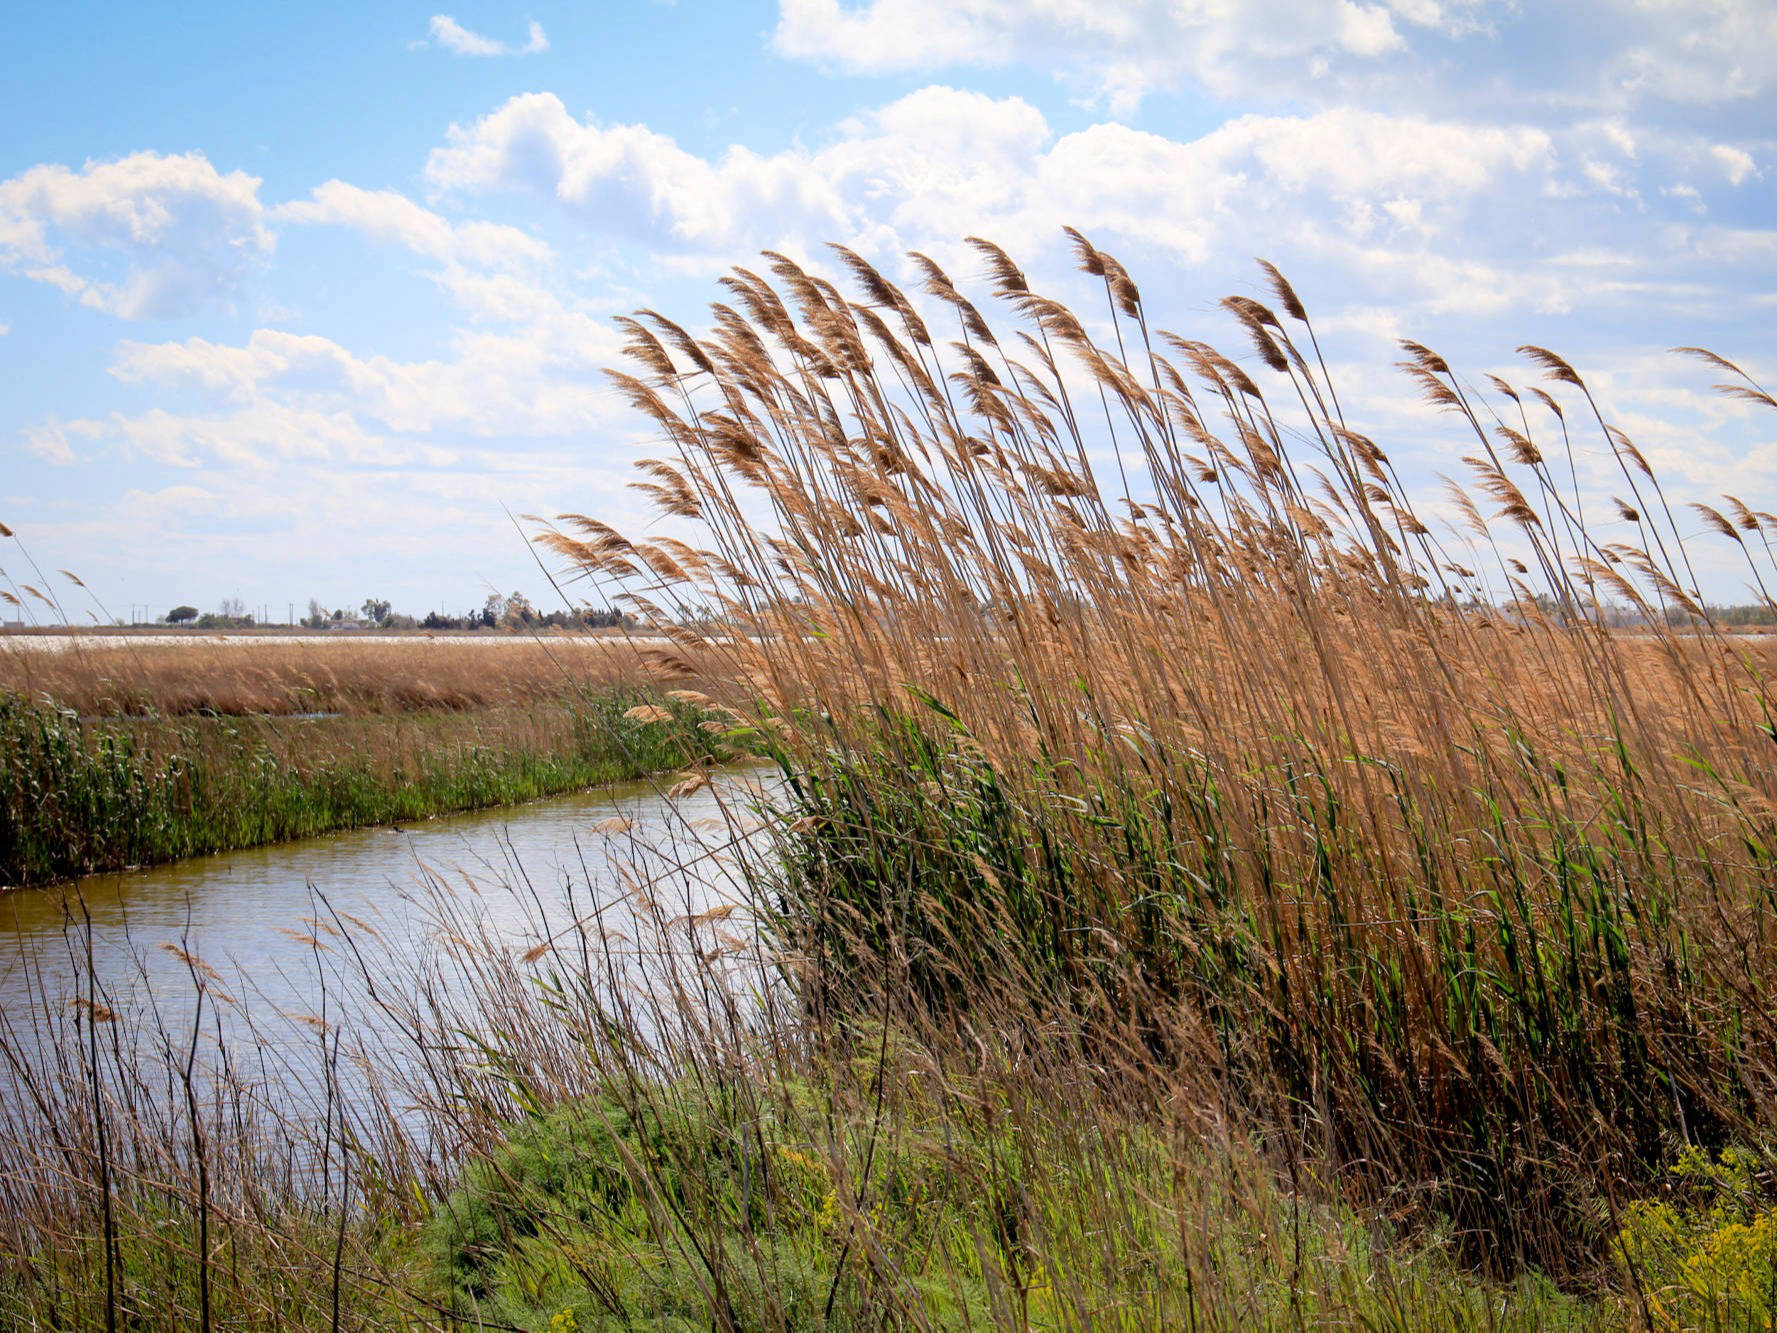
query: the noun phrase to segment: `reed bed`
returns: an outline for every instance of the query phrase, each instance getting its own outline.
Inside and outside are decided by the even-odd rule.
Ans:
[[[274,637],[272,642],[193,635],[189,642],[139,644],[126,636],[76,639],[68,646],[45,650],[25,640],[0,640],[0,692],[53,703],[87,717],[216,715],[383,714],[436,709],[471,710],[557,699],[567,693],[639,684],[655,677],[664,644],[650,636],[555,634],[527,639],[504,637],[465,639],[414,634],[397,637]]]
[[[677,727],[645,726],[626,714],[660,695],[630,687],[608,687],[584,696],[567,693],[472,711],[441,710],[294,718],[269,715],[82,719],[65,710],[0,693],[0,887],[27,886],[378,824],[388,824],[524,801],[634,779],[729,752],[690,718]],[[664,699],[663,716],[683,715]]]
[[[124,640],[82,640],[50,650],[10,644],[0,651],[0,886],[26,885],[364,826],[522,801],[668,770],[713,749],[707,733],[665,736],[638,726],[624,712],[698,678],[695,666],[666,640],[645,637],[562,635],[525,641],[427,639],[220,641],[141,645]]]
[[[1004,251],[977,240],[998,325],[930,260],[914,255],[926,311],[857,255],[836,250],[857,299],[780,255],[767,256],[772,281],[737,270],[704,339],[651,312],[625,324],[637,372],[616,379],[670,448],[641,485],[696,539],[632,542],[588,516],[567,516],[542,540],[612,598],[658,620],[713,616],[738,634],[700,645],[769,711],[797,808],[781,891],[808,1001],[821,1013],[953,1026],[962,1041],[990,1041],[1013,993],[1022,1042],[1062,1042],[1061,1065],[1149,1106],[1188,1088],[1304,1156],[1344,1199],[1454,1232],[1467,1258],[1501,1274],[1531,1263],[1565,1278],[1596,1271],[1631,1199],[1656,1189],[1679,1151],[1769,1140],[1777,1126],[1772,881],[1777,781],[1768,650],[1720,634],[1696,584],[1690,526],[1727,548],[1759,590],[1771,586],[1773,516],[1728,495],[1677,514],[1643,455],[1557,353],[1523,347],[1533,382],[1470,384],[1429,347],[1403,343],[1406,381],[1466,437],[1465,479],[1429,502],[1407,493],[1386,450],[1344,413],[1304,306],[1281,273],[1265,268],[1276,308],[1243,296],[1222,303],[1250,350],[1245,367],[1206,343],[1155,328],[1125,267],[1075,234],[1079,266],[1102,286],[1102,311],[1077,313],[1036,291]],[[1728,393],[1765,409],[1777,402],[1725,358],[1688,348]],[[1579,451],[1611,466],[1619,494],[1607,508],[1579,485]]]

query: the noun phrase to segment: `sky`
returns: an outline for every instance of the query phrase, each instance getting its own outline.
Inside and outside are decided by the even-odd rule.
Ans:
[[[776,248],[831,273],[823,242],[844,242],[911,286],[905,251],[924,250],[988,299],[970,234],[1003,244],[1039,288],[1085,308],[1104,301],[1073,268],[1063,225],[1077,226],[1134,273],[1153,322],[1252,360],[1220,297],[1265,294],[1255,256],[1278,263],[1311,309],[1354,425],[1377,438],[1428,496],[1468,450],[1394,367],[1399,337],[1434,346],[1466,377],[1536,381],[1517,346],[1548,345],[1575,364],[1678,501],[1738,495],[1755,509],[1777,508],[1777,414],[1711,392],[1720,375],[1667,349],[1700,343],[1777,382],[1777,4],[1740,0],[751,0],[505,5],[24,4],[8,0],[0,67],[0,506],[0,587],[49,584],[76,622],[193,606],[352,607],[375,595],[408,612],[467,609],[498,589],[552,602],[521,515],[574,511],[638,533],[651,519],[628,480],[657,442],[604,384],[622,341],[610,321],[645,305],[697,328],[726,268]],[[1715,600],[1750,600],[1728,551],[1704,538],[1703,591]],[[1604,497],[1613,479],[1601,441],[1575,429],[1584,486]]]

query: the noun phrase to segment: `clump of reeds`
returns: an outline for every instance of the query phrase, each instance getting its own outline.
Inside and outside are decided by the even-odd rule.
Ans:
[[[1470,438],[1456,526],[1433,522],[1329,381],[1307,312],[1284,276],[1266,267],[1276,307],[1242,296],[1223,302],[1258,363],[1157,328],[1124,266],[1075,234],[1080,267],[1103,285],[1102,313],[1076,312],[1037,291],[997,246],[974,241],[1007,321],[996,324],[933,262],[915,254],[919,303],[852,252],[837,250],[857,297],[780,255],[766,256],[774,281],[737,269],[702,339],[652,312],[625,323],[637,369],[616,382],[671,446],[642,487],[702,537],[630,542],[598,521],[569,515],[543,541],[650,619],[722,627],[682,636],[761,703],[793,793],[778,924],[811,1011],[952,1032],[961,1044],[1015,1042],[1137,1104],[1157,1104],[1180,1087],[1243,1117],[1348,1197],[1454,1230],[1467,1254],[1504,1272],[1527,1260],[1565,1274],[1594,1267],[1626,1198],[1650,1189],[1676,1150],[1777,1130],[1772,898],[1777,778],[1767,650],[1724,639],[1710,620],[1676,516],[1645,457],[1559,355],[1522,348],[1543,383],[1474,388],[1428,347],[1403,343],[1406,376]],[[1775,518],[1729,496],[1696,510],[1767,588]],[[1618,472],[1623,497],[1608,515],[1578,489],[1584,431]],[[1700,352],[1740,398],[1772,399],[1727,360]]]

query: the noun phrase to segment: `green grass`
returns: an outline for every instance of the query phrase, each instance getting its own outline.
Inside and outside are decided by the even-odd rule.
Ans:
[[[659,1084],[568,1104],[517,1127],[507,1144],[473,1167],[427,1228],[422,1248],[438,1302],[470,1321],[529,1329],[1109,1328],[1476,1327],[1507,1329],[1603,1328],[1627,1322],[1614,1299],[1567,1296],[1531,1274],[1511,1283],[1486,1283],[1458,1267],[1447,1234],[1406,1239],[1341,1207],[1290,1195],[1237,1146],[1179,1148],[1144,1130],[1087,1134],[1007,1112],[947,1118],[932,1103],[904,1102],[875,1135],[832,1135],[822,1096],[803,1085],[777,1086],[768,1102]]]
[[[116,1328],[134,1331],[201,1328],[206,1293],[209,1326],[216,1329],[286,1328],[322,1330],[332,1328],[335,1244],[352,1273],[372,1265],[389,1276],[411,1261],[415,1251],[401,1224],[357,1218],[342,1236],[334,1217],[319,1209],[291,1209],[254,1227],[215,1221],[207,1292],[201,1282],[190,1213],[175,1192],[140,1190],[114,1243]],[[66,1230],[28,1258],[9,1255],[0,1270],[0,1327],[12,1329],[97,1329],[107,1327],[104,1241],[98,1230]],[[421,1329],[413,1305],[395,1293],[341,1275],[339,1303],[342,1329]]]
[[[713,752],[710,738],[696,728],[694,711],[675,704],[674,726],[643,726],[623,715],[642,698],[631,690],[609,690],[596,695],[473,712],[436,711],[311,719],[217,717],[83,720],[51,705],[0,693],[0,885],[28,885],[365,826],[528,800],[665,771]]]

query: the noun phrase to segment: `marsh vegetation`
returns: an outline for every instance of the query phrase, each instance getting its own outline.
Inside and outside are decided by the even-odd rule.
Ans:
[[[519,802],[669,770],[693,756],[716,757],[715,739],[687,724],[681,735],[639,725],[625,713],[659,696],[648,647],[571,637],[558,641],[482,643],[402,639],[338,643],[301,641],[138,645],[74,640],[65,649],[0,651],[0,885],[28,885],[360,827]]]
[[[1267,268],[1272,299],[1224,302],[1257,364],[1158,329],[1121,264],[1074,236],[1104,307],[1077,311],[1034,292],[1010,256],[980,241],[995,318],[921,255],[919,302],[841,249],[854,298],[782,256],[730,277],[703,338],[656,314],[625,322],[636,367],[618,383],[668,444],[642,483],[683,534],[634,541],[592,517],[564,517],[541,540],[603,600],[675,631],[659,661],[701,729],[766,753],[784,786],[731,812],[745,903],[674,913],[651,873],[626,885],[654,932],[617,941],[592,917],[519,940],[443,933],[451,983],[376,978],[424,1057],[405,1086],[267,1128],[180,1078],[132,1103],[103,996],[59,1018],[68,1057],[16,1105],[5,1175],[19,1308],[182,1320],[464,1327],[843,1327],[1758,1326],[1772,1314],[1777,762],[1768,652],[1711,621],[1693,564],[1715,542],[1767,588],[1777,519],[1731,496],[1680,510],[1577,370],[1550,350],[1522,348],[1536,382],[1471,384],[1427,347],[1405,344],[1407,382],[1467,433],[1466,479],[1433,499],[1409,493],[1387,448],[1346,415],[1296,291]],[[330,1164],[318,1193],[267,1167],[297,1138]],[[1728,361],[1692,353],[1733,395],[1777,407]],[[1581,480],[1582,456],[1612,469],[1618,498],[1605,508]],[[351,1019],[335,1014],[314,1039],[351,1051]],[[626,721],[665,727],[669,712],[642,704]]]

